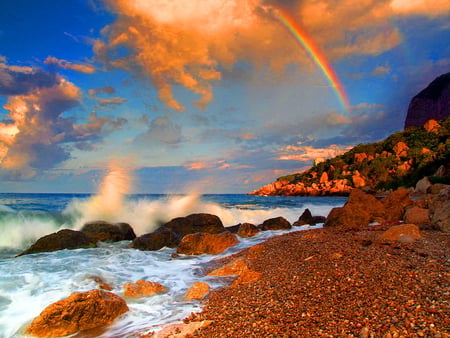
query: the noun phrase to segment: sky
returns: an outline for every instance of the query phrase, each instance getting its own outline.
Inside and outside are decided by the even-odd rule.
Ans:
[[[305,170],[317,160],[335,156],[358,144],[379,141],[402,129],[410,99],[439,75],[450,71],[450,2],[445,0],[84,0],[16,0],[0,2],[0,192],[94,192],[110,168],[119,167],[133,177],[133,193],[247,193],[284,175]]]

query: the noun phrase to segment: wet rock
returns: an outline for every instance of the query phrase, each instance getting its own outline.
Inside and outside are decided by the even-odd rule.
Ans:
[[[59,337],[69,335],[77,332],[91,329],[111,324],[114,320],[122,314],[128,311],[126,303],[122,298],[112,293],[100,290],[91,290],[91,291],[80,293],[73,293],[67,298],[59,301],[50,305],[43,310],[39,316],[35,318],[27,328],[24,333],[38,337]]]
[[[304,211],[297,221],[293,223],[293,226],[312,225],[316,224],[315,223],[315,221],[309,209],[305,209]]]
[[[103,221],[95,221],[87,223],[82,227],[81,231],[87,235],[91,240],[95,242],[99,241],[110,242],[115,242],[125,240],[133,240],[136,236],[133,229],[129,224],[125,223],[111,223]]]
[[[217,254],[238,243],[237,237],[229,232],[226,231],[219,234],[201,233],[190,234],[185,236],[180,243],[177,249],[177,253],[182,254],[192,255],[209,254]]]
[[[142,235],[134,239],[130,246],[132,248],[147,251],[154,251],[159,250],[164,247],[168,247],[173,248],[177,246],[179,242],[178,236],[171,230],[165,227],[160,227],[159,229],[152,233]]]
[[[287,230],[291,229],[291,224],[283,217],[275,217],[277,218],[272,218],[265,221],[263,223],[260,228],[264,231],[271,230]]]
[[[63,229],[55,233],[50,234],[42,237],[35,242],[32,246],[17,256],[42,252],[48,252],[66,249],[73,249],[95,247],[95,245],[87,235],[82,232],[67,229]]]
[[[164,225],[167,228],[171,230],[181,239],[185,236],[189,234],[198,233],[204,233],[217,234],[225,231],[225,229],[220,218],[215,215],[201,213],[199,214],[192,214],[188,216],[184,217],[180,217],[173,219]]]
[[[185,295],[185,299],[188,300],[200,300],[204,298],[208,295],[210,291],[210,285],[204,282],[195,282],[189,289],[186,293]]]
[[[345,207],[333,208],[330,212],[324,224],[324,227],[342,227],[348,229],[359,229],[368,225],[370,221],[370,216],[364,209],[357,207],[353,207]]]
[[[430,223],[429,209],[426,209],[414,206],[414,207],[409,208],[405,213],[404,218],[404,222],[418,225],[425,225]]]
[[[109,284],[104,281],[101,277],[95,276],[88,276],[87,279],[90,279],[94,281],[98,284],[99,288],[104,290],[111,291],[113,290],[113,287]]]
[[[242,224],[241,224],[237,233],[239,237],[245,238],[252,237],[261,231],[254,225],[249,223],[244,223]]]
[[[414,224],[403,224],[399,225],[393,226],[380,235],[381,241],[398,241],[409,242],[409,239],[418,239],[422,238],[420,230],[418,226]]]
[[[166,292],[167,292],[167,288],[160,283],[142,280],[139,280],[135,283],[124,283],[124,297],[137,298],[148,297]]]

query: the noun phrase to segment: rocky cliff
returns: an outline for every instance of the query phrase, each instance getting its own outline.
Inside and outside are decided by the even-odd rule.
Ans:
[[[440,76],[433,81],[423,90],[419,93],[411,100],[405,122],[405,128],[412,127],[412,126],[419,127],[423,125],[427,121],[431,119],[442,120],[450,116],[450,73],[448,73]]]

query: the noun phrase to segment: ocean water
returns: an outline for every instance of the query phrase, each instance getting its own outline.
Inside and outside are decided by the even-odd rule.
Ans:
[[[41,237],[64,228],[79,230],[86,221],[101,220],[130,223],[138,236],[153,231],[159,224],[173,218],[201,212],[214,214],[220,217],[226,227],[245,222],[260,224],[266,219],[282,216],[292,223],[308,208],[315,215],[326,216],[331,208],[343,205],[347,198],[335,197],[268,197],[240,195],[131,195],[110,187],[100,189],[99,194],[0,194],[0,337],[24,337],[23,330],[47,305],[69,296],[73,292],[90,290],[98,286],[89,276],[98,276],[114,287],[114,292],[123,297],[123,284],[141,279],[159,282],[170,290],[165,294],[134,300],[127,300],[130,311],[118,319],[101,337],[131,337],[133,333],[144,333],[157,330],[166,324],[174,323],[186,317],[192,312],[202,310],[198,301],[184,301],[183,295],[195,281],[207,281],[213,289],[227,284],[227,279],[203,276],[203,269],[211,260],[228,255],[286,232],[280,231],[267,231],[249,239],[240,239],[239,244],[218,256],[204,255],[194,257],[184,256],[171,260],[171,254],[176,250],[166,248],[153,252],[146,252],[128,248],[129,242],[103,243],[97,248],[59,251],[14,257]],[[295,227],[292,231],[301,231],[309,227]]]

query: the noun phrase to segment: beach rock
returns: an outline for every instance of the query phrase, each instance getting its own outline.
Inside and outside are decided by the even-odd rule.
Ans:
[[[179,238],[174,232],[169,229],[165,227],[161,227],[152,233],[145,234],[134,239],[130,246],[132,248],[147,251],[154,251],[159,250],[164,247],[173,248],[177,246],[179,242]]]
[[[450,233],[450,186],[445,187],[447,188],[442,189],[438,195],[433,197],[430,202],[430,209],[431,223],[438,229],[446,233]]]
[[[226,265],[216,269],[207,274],[209,275],[207,276],[230,276],[235,275],[237,276],[241,274],[244,270],[248,269],[248,264],[246,260],[241,258],[234,261]]]
[[[217,254],[222,252],[228,248],[235,245],[239,242],[236,236],[229,232],[226,231],[219,234],[201,233],[189,234],[184,237],[180,243],[177,249],[177,253],[182,254],[192,255],[211,254]]]
[[[148,297],[166,292],[167,292],[167,288],[160,283],[142,280],[139,280],[135,283],[124,283],[124,297],[137,298]]]
[[[152,335],[147,337],[150,338],[184,338],[193,337],[194,332],[200,329],[205,328],[211,325],[214,321],[208,320],[204,321],[192,321],[188,323],[172,324],[164,327],[161,331],[157,332],[156,336]],[[148,338],[143,336],[140,338]]]
[[[84,233],[95,242],[99,241],[110,242],[115,242],[125,240],[133,240],[136,236],[133,229],[129,224],[125,223],[111,223],[104,221],[95,221],[93,222],[89,222],[84,225],[81,230]]]
[[[114,320],[122,314],[128,311],[126,303],[122,298],[112,293],[100,290],[91,290],[91,291],[79,293],[73,293],[67,298],[59,301],[50,305],[43,310],[39,316],[35,318],[27,328],[24,333],[38,337],[59,337],[69,335],[77,332],[91,329],[111,324]]]
[[[315,221],[309,209],[305,209],[304,211],[297,221],[293,223],[293,226],[312,225],[316,224],[315,223]]]
[[[410,208],[406,211],[404,216],[404,220],[406,223],[410,223],[418,225],[422,225],[429,224],[430,222],[430,218],[429,211],[428,209],[420,208],[415,206]]]
[[[241,225],[242,224],[236,224],[238,225],[230,226],[226,227],[225,230],[230,232],[234,234],[237,234]]]
[[[291,229],[291,224],[283,217],[275,217],[277,218],[272,218],[265,221],[263,223],[261,226],[261,230],[265,231],[270,230],[287,230]]]
[[[204,233],[217,234],[225,231],[225,229],[220,218],[215,215],[201,213],[199,214],[192,214],[188,216],[184,217],[180,217],[173,219],[164,225],[167,228],[173,231],[178,236],[180,240],[186,235],[196,233]]]
[[[388,196],[381,200],[381,202],[385,208],[385,215],[386,221],[398,221],[403,219],[404,212],[406,207],[413,204],[413,201],[409,197],[409,191],[404,188],[399,188]]]
[[[185,299],[188,300],[200,300],[204,298],[208,295],[210,291],[210,285],[204,282],[195,282],[189,289],[186,293],[185,295]]]
[[[241,224],[237,233],[241,238],[246,238],[255,236],[256,234],[260,232],[260,231],[255,225],[248,223],[244,223],[242,224]]]
[[[330,212],[324,224],[324,227],[342,227],[348,229],[359,229],[365,227],[369,224],[371,218],[370,214],[363,209],[357,206],[347,206],[343,207],[333,208]]]
[[[426,194],[431,187],[432,185],[428,178],[429,177],[424,177],[416,183],[415,191],[419,193]]]
[[[402,224],[400,225],[393,226],[384,232],[381,236],[381,241],[398,241],[409,242],[412,238],[413,240],[422,238],[420,230],[418,226],[414,224]]]
[[[431,194],[435,194],[435,195],[440,193],[443,189],[445,189],[450,186],[446,184],[436,183],[438,184],[434,184],[430,187],[429,191]]]
[[[95,245],[87,235],[82,232],[67,229],[63,229],[55,233],[50,234],[42,237],[37,240],[32,246],[17,256],[21,256],[26,254],[30,254],[42,252],[48,252],[66,249],[73,249],[95,247]]]
[[[349,196],[348,200],[344,206],[344,208],[355,208],[363,210],[370,215],[369,223],[375,221],[380,222],[384,221],[386,212],[385,207],[375,196],[368,194],[363,191],[359,189],[353,189]]]

